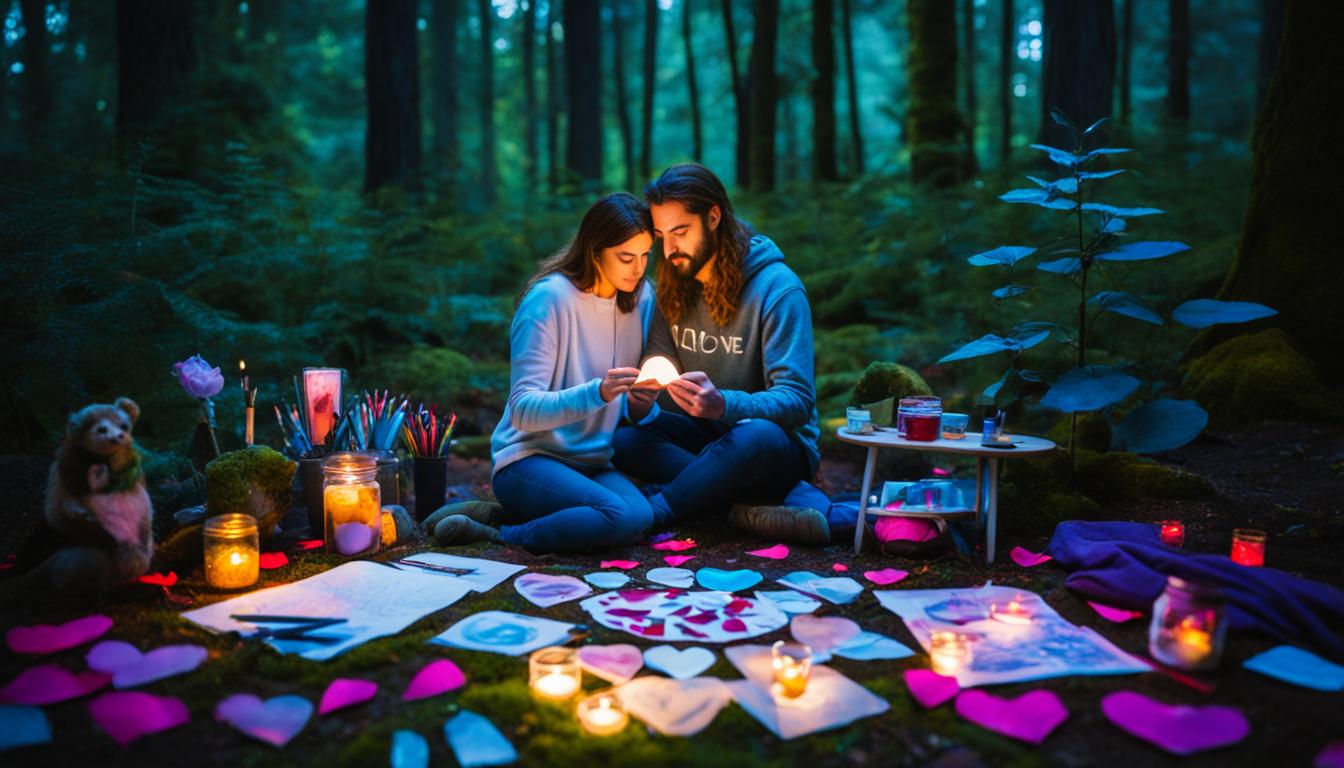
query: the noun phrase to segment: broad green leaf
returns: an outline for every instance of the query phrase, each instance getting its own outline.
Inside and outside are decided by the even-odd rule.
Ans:
[[[1083,156],[1083,160],[1090,160],[1103,155],[1126,153],[1133,151],[1127,148],[1099,148],[1090,151]]]
[[[1121,218],[1113,218],[1107,219],[1102,228],[1103,233],[1115,234],[1126,230],[1126,221]]]
[[[1077,165],[1081,159],[1076,155],[1070,152],[1060,149],[1039,144],[1030,144],[1030,148],[1036,149],[1045,152],[1050,160],[1062,166],[1071,168]]]
[[[1038,264],[1037,269],[1043,271],[1064,275],[1074,274],[1081,269],[1081,261],[1077,258],[1068,257]]]
[[[1106,366],[1087,366],[1071,369],[1059,378],[1055,382],[1041,399],[1041,405],[1050,409],[1068,413],[1098,410],[1122,401],[1138,388],[1141,381],[1117,368]]]
[[[1051,118],[1056,124],[1075,129],[1076,132],[1076,126],[1069,117],[1060,110],[1056,108],[1051,108],[1050,113]]]
[[[1019,296],[1024,294],[1029,290],[1029,286],[1015,285],[1009,285],[996,289],[992,292],[992,296],[997,299],[1004,299]]]
[[[1053,181],[1049,181],[1033,176],[1027,176],[1027,178],[1048,191],[1052,190],[1056,193],[1071,195],[1078,191],[1078,180],[1072,177],[1064,177]]]
[[[1088,303],[1096,304],[1105,311],[1126,316],[1155,325],[1162,325],[1163,321],[1160,315],[1154,311],[1142,305],[1134,296],[1124,292],[1102,291],[1090,298]]]
[[[1207,425],[1209,417],[1206,411],[1192,400],[1158,399],[1132,410],[1114,429],[1112,435],[1112,448],[1137,453],[1149,453],[1172,450],[1190,442],[1200,435]]]
[[[1085,171],[1079,174],[1080,178],[1085,180],[1100,179],[1108,178],[1125,172],[1125,168],[1098,172]]]
[[[1183,303],[1172,312],[1173,319],[1189,327],[1202,328],[1220,324],[1230,324],[1248,322],[1279,314],[1276,310],[1255,302],[1225,301],[1210,299],[1197,299]]]
[[[1125,208],[1100,203],[1091,202],[1082,204],[1082,210],[1109,214],[1116,217],[1130,218],[1165,213],[1160,209],[1143,207]]]
[[[998,199],[1010,203],[1024,203],[1038,205],[1042,207],[1054,210],[1072,210],[1076,209],[1076,203],[1070,199],[1051,195],[1048,190],[1032,189],[1016,189],[1002,195]]]
[[[1089,135],[1092,133],[1110,119],[1109,117],[1102,117],[1093,123],[1083,131],[1083,135]]]
[[[1103,261],[1136,261],[1162,258],[1177,253],[1189,250],[1189,246],[1183,243],[1172,241],[1143,241],[1128,243],[1112,250],[1097,253],[1096,258]]]
[[[975,266],[1011,266],[1035,252],[1034,248],[1019,246],[1003,246],[968,258],[968,263]]]
[[[1010,348],[1007,340],[995,334],[986,334],[986,335],[967,344],[937,361],[940,364],[992,354],[1008,350]]]

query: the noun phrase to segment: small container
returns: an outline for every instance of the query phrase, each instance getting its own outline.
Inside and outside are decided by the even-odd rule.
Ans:
[[[1230,555],[1233,562],[1246,566],[1257,567],[1264,565],[1267,533],[1261,529],[1238,528],[1233,531],[1233,536]]]
[[[1149,635],[1149,652],[1154,659],[1166,665],[1188,670],[1209,670],[1217,667],[1221,659],[1226,631],[1226,599],[1224,593],[1216,587],[1191,582],[1169,575],[1165,590],[1154,603]]]
[[[350,556],[377,553],[381,538],[381,515],[380,490],[376,480],[377,462],[373,456],[349,452],[334,453],[323,462],[324,477],[323,494],[325,545],[328,553]]]
[[[786,698],[796,698],[805,693],[810,677],[813,655],[811,648],[806,644],[781,640],[774,643],[771,649],[772,655],[773,679],[772,692]]]
[[[1159,533],[1161,542],[1169,546],[1178,547],[1183,547],[1185,533],[1183,523],[1176,520],[1164,520],[1159,525]]]
[[[969,415],[957,413],[944,413],[941,421],[942,435],[943,439],[956,440],[964,439],[969,421]]]
[[[422,522],[446,503],[447,472],[448,456],[416,456],[413,461],[414,507],[416,522]]]
[[[937,440],[941,433],[942,403],[938,396],[918,396],[900,399],[897,416],[897,436],[912,441],[931,442]]]
[[[551,646],[534,651],[529,658],[529,686],[534,694],[542,698],[557,701],[562,701],[571,698],[580,690],[582,673],[577,650],[572,648],[557,646]]]
[[[939,675],[954,676],[961,670],[969,667],[972,653],[969,638],[959,632],[945,631],[935,631],[930,634],[929,652],[932,670]]]
[[[623,730],[628,723],[628,715],[617,696],[608,690],[589,697],[578,703],[576,710],[577,718],[587,733],[597,736],[607,736],[616,734]]]
[[[847,426],[847,431],[853,434],[871,434],[874,430],[871,418],[870,411],[866,409],[853,407],[846,408]]]
[[[255,584],[259,576],[259,537],[255,519],[251,515],[240,513],[230,513],[209,518],[204,524],[203,539],[204,570],[207,584],[212,588],[226,590],[246,588]]]
[[[358,453],[373,456],[377,462],[376,479],[380,489],[380,500],[383,506],[401,504],[400,483],[400,460],[389,450],[367,450]]]

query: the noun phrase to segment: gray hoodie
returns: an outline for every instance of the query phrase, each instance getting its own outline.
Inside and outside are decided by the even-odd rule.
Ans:
[[[654,311],[643,358],[659,355],[667,357],[682,371],[704,371],[726,400],[723,421],[733,423],[745,419],[769,419],[793,434],[806,450],[814,473],[819,461],[818,439],[820,434],[815,400],[813,335],[810,308],[803,283],[784,262],[783,254],[771,240],[760,235],[753,236],[743,266],[745,283],[737,312],[726,327],[714,321],[703,301],[695,301],[676,325],[669,327],[660,312]],[[675,412],[683,412],[666,394],[659,398],[659,407]]]

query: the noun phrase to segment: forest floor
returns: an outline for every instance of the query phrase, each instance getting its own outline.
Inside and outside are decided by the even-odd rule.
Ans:
[[[1057,693],[1072,714],[1039,748],[1017,743],[962,720],[948,705],[926,712],[913,703],[900,677],[901,670],[928,666],[923,653],[898,661],[833,660],[829,665],[890,702],[890,711],[840,729],[788,741],[778,740],[737,705],[729,705],[705,731],[692,738],[657,737],[636,722],[615,738],[587,738],[562,706],[535,702],[526,691],[526,660],[427,644],[427,640],[464,616],[483,610],[507,610],[589,625],[576,601],[539,610],[505,584],[425,617],[394,637],[375,640],[324,664],[280,656],[265,646],[201,631],[177,616],[184,608],[160,598],[157,588],[139,587],[99,608],[117,622],[107,637],[129,641],[144,649],[174,642],[197,642],[210,649],[210,659],[195,672],[148,685],[146,691],[181,698],[191,710],[191,723],[120,748],[95,726],[82,700],[49,706],[55,742],[5,754],[5,763],[15,765],[371,765],[386,764],[392,731],[409,727],[430,740],[433,764],[455,764],[442,737],[442,724],[458,705],[486,715],[513,741],[526,765],[742,766],[747,765],[976,765],[1255,764],[1308,765],[1329,741],[1344,739],[1344,698],[1279,682],[1242,668],[1242,661],[1279,643],[1264,636],[1233,632],[1212,695],[1205,695],[1167,676],[1070,677],[993,687],[993,694],[1010,698],[1040,687]],[[1252,524],[1270,531],[1267,565],[1344,587],[1337,553],[1344,540],[1340,490],[1344,482],[1344,428],[1297,424],[1272,424],[1241,432],[1208,436],[1160,459],[1207,477],[1218,491],[1216,498],[1180,502],[1130,501],[1104,506],[1107,519],[1153,521],[1172,518],[1185,521],[1187,550],[1226,553],[1232,528]],[[691,567],[756,568],[769,580],[796,569],[827,573],[839,562],[862,581],[862,571],[892,566],[911,571],[895,588],[969,587],[989,581],[1036,592],[1068,621],[1096,629],[1125,651],[1145,653],[1147,621],[1105,622],[1064,586],[1065,571],[1051,564],[1024,570],[1005,555],[1015,545],[1042,550],[1049,532],[1029,533],[1004,519],[996,564],[950,555],[932,562],[895,560],[870,552],[855,557],[849,547],[795,548],[787,561],[757,560],[743,552],[770,544],[706,522],[676,531],[699,541]],[[1251,722],[1251,736],[1237,746],[1177,759],[1130,737],[1104,719],[1101,698],[1117,690],[1134,690],[1171,704],[1237,706]],[[367,704],[314,719],[282,750],[254,742],[212,719],[214,704],[231,693],[298,694],[316,702],[330,679],[353,676],[377,681],[381,691]],[[41,461],[10,458],[8,469],[26,463],[35,482],[22,483],[7,471],[5,554],[40,508]],[[466,672],[467,685],[454,693],[409,703],[397,697],[416,670],[435,658],[450,658]],[[598,555],[535,556],[500,546],[475,546],[454,552],[523,564],[534,570],[579,576],[598,569]],[[847,606],[823,605],[818,615],[841,615],[917,649],[918,645],[899,619],[867,593]],[[290,552],[291,565],[262,573],[261,587],[282,584],[325,570],[340,560],[320,554]],[[62,622],[85,612],[36,603],[27,607],[5,606],[0,625]],[[487,493],[488,465],[455,458],[450,467],[460,494]],[[858,467],[828,460],[819,481],[830,492],[858,489]],[[185,573],[173,592],[199,606],[227,597],[205,589],[200,571]],[[636,546],[601,553],[601,558],[630,558],[644,563],[629,573],[637,584],[648,567],[662,565],[660,552]],[[8,680],[34,662],[4,650],[0,656],[0,680]],[[649,644],[631,636],[591,624],[592,642]],[[73,670],[82,669],[84,648],[61,652],[51,660]],[[737,671],[721,655],[707,675],[737,679]],[[398,558],[425,548],[422,544],[386,551],[378,558]],[[781,630],[750,641],[767,643],[788,635]],[[606,686],[586,675],[586,689]]]

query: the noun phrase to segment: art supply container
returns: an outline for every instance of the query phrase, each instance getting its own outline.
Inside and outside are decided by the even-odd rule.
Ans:
[[[941,423],[942,435],[943,439],[956,440],[964,439],[969,421],[969,415],[958,413],[943,413]]]
[[[377,461],[373,456],[349,452],[334,453],[324,461],[324,536],[327,552],[348,556],[378,552],[381,536],[381,514],[380,491],[376,479]]]
[[[447,456],[415,456],[413,466],[414,497],[416,522],[422,522],[446,503]]]
[[[937,440],[941,433],[942,409],[941,398],[934,396],[918,396],[916,397],[902,398],[899,403],[897,417],[897,436],[913,441],[930,442]]]
[[[310,536],[316,538],[324,535],[323,494],[324,475],[322,458],[301,458],[299,462],[298,475],[302,496],[307,512],[307,518]]]
[[[1207,670],[1216,668],[1221,659],[1226,631],[1226,601],[1224,593],[1216,587],[1200,584],[1169,575],[1165,591],[1155,600],[1149,634],[1149,653],[1156,660],[1166,665],[1188,670]]]
[[[380,500],[384,506],[401,504],[400,483],[400,460],[389,450],[369,450],[358,452],[374,457],[377,463],[376,474],[376,480],[380,489]]]
[[[212,588],[226,590],[246,588],[255,584],[259,576],[259,536],[255,518],[250,515],[241,513],[230,513],[212,517],[206,520],[203,531],[204,572],[207,584]]]
[[[853,407],[846,408],[847,426],[847,431],[853,434],[869,434],[874,431],[873,424],[871,420],[870,412],[866,409]]]

